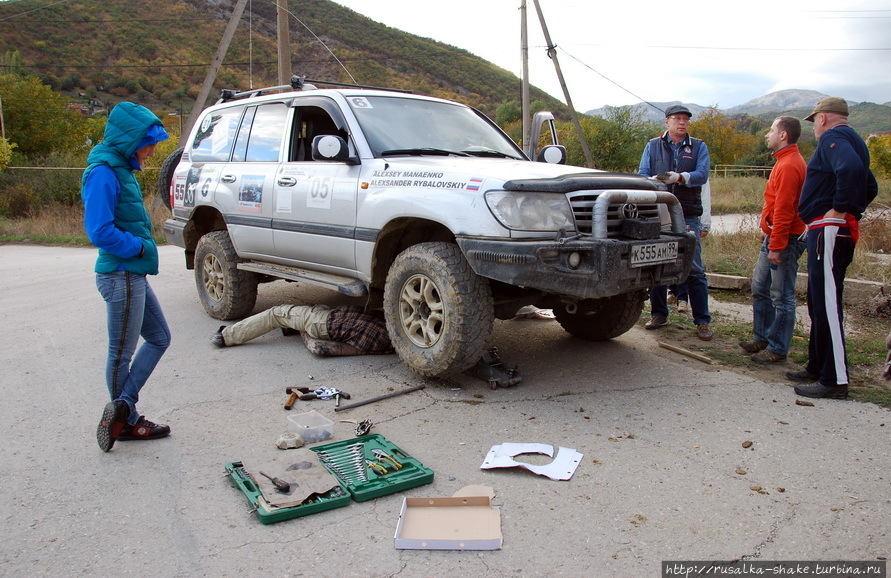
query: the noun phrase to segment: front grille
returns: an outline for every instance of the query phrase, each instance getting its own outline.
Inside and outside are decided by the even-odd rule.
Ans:
[[[574,216],[578,233],[591,233],[593,228],[593,207],[598,195],[585,194],[574,196],[568,195]],[[607,215],[607,237],[612,238],[622,236],[623,207],[629,203],[611,203],[608,208]],[[658,221],[659,217],[658,204],[640,204],[630,203],[637,208],[637,218]]]

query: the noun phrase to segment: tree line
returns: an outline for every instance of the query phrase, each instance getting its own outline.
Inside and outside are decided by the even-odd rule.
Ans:
[[[24,74],[0,74],[0,101],[5,139],[0,142],[0,216],[10,218],[33,215],[49,204],[80,205],[80,173],[76,171],[47,171],[3,170],[9,167],[83,167],[90,148],[102,138],[106,120],[106,114],[89,115],[35,76]],[[647,140],[662,133],[665,127],[658,122],[648,121],[630,107],[609,108],[604,118],[582,115],[580,122],[597,168],[616,172],[637,172],[640,157]],[[705,141],[709,147],[712,165],[768,165],[772,162],[764,137],[770,123],[753,117],[725,115],[716,109],[708,109],[691,122],[690,134]],[[891,177],[891,134],[868,137],[874,173],[881,178]],[[497,107],[495,120],[518,145],[522,140],[521,106],[515,101],[506,101]],[[570,122],[557,122],[559,140],[567,147],[568,165],[585,166],[585,161],[575,129]],[[159,165],[179,144],[179,117],[161,116],[172,139],[163,143],[152,162]],[[804,136],[799,144],[806,159],[815,148],[815,141]],[[533,113],[548,106],[541,100],[532,103]],[[154,183],[144,182],[144,191],[155,191]],[[151,179],[155,176],[149,171],[140,178]]]

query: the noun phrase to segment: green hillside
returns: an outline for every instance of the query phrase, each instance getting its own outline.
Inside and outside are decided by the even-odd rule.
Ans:
[[[77,0],[47,4],[44,0],[21,0],[0,3],[0,74],[17,71],[37,75],[56,90],[82,97],[83,101],[112,102],[127,98],[166,111],[190,110],[227,25],[234,2],[212,2],[201,0],[155,0],[151,3],[132,0]],[[520,100],[521,82],[515,75],[461,49],[392,29],[327,0],[289,0],[289,23],[293,72],[307,78],[399,88],[454,99],[477,107],[493,118],[500,103]],[[243,16],[215,82],[215,88],[249,89],[277,84],[276,9],[274,0],[252,0]],[[558,114],[566,110],[560,101],[533,87],[532,98]]]

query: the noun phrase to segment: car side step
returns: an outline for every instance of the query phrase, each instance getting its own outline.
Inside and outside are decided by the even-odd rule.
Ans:
[[[368,291],[365,285],[360,281],[347,277],[331,274],[318,272],[296,267],[272,264],[263,264],[251,262],[237,264],[238,269],[293,281],[301,281],[325,287],[353,297],[363,297],[368,295]]]

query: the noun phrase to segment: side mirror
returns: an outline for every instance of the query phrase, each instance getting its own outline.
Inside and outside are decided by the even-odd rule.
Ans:
[[[544,147],[540,150],[536,159],[539,162],[544,162],[550,164],[565,164],[567,159],[566,150],[564,146],[560,145],[549,145]]]
[[[332,161],[345,162],[348,164],[359,164],[358,157],[350,157],[348,145],[344,139],[335,135],[320,135],[313,138],[312,147],[312,157],[314,161]]]

